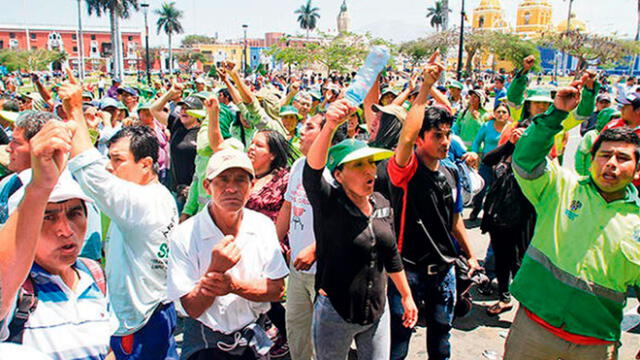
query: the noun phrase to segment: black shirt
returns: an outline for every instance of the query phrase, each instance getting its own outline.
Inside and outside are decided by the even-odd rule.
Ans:
[[[454,212],[462,210],[455,208],[460,206],[454,195],[458,179],[455,171],[440,164],[438,171],[433,171],[428,168],[417,159],[417,167],[406,188],[407,194],[403,188],[394,186],[391,181],[388,170],[390,159],[380,163],[378,167],[378,178],[376,182],[376,189],[385,195],[391,202],[395,216],[395,228],[399,239],[402,235],[402,248],[400,249],[405,266],[409,269],[422,268],[427,265],[444,265],[459,254],[456,240],[452,236]],[[404,216],[404,232],[400,231]],[[429,235],[433,242],[428,239]]]
[[[393,273],[403,270],[402,262],[397,250],[393,228],[393,212],[388,201],[381,194],[375,193],[371,196],[373,212],[371,217],[365,216],[360,210],[347,196],[341,187],[335,188],[328,184],[322,177],[323,170],[313,170],[306,162],[303,172],[303,184],[314,213],[314,229],[316,240],[317,268],[315,285],[317,290],[322,289],[326,292],[333,306],[345,321],[362,325],[371,324],[378,320],[384,312],[386,297],[386,272]]]
[[[170,167],[173,181],[172,186],[174,190],[181,185],[190,185],[195,169],[195,158],[197,149],[197,134],[200,128],[199,125],[190,129],[186,129],[178,116],[173,113],[168,117],[168,128],[170,131],[170,149],[171,163]]]

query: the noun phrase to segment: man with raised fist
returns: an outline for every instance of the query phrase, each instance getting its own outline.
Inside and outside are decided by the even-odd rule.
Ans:
[[[188,316],[184,324],[183,358],[191,360],[206,359],[257,359],[267,355],[272,344],[263,327],[264,314],[270,309],[270,302],[279,301],[284,292],[284,279],[289,273],[281,252],[275,226],[269,218],[244,207],[250,195],[255,175],[251,162],[247,155],[237,150],[228,149],[217,152],[211,157],[206,170],[204,186],[212,199],[207,206],[207,211],[202,211],[178,226],[170,241],[168,291],[169,299],[176,299]]]

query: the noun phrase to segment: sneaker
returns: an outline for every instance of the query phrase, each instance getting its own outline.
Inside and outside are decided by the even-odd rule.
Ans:
[[[278,339],[279,332],[277,328],[277,327],[272,325],[272,326],[267,329],[266,332],[267,336],[275,343]]]
[[[289,352],[289,350],[288,343],[285,341],[280,337],[279,336],[275,343],[272,347],[269,353],[270,357],[275,359],[276,358],[282,358],[288,356]]]

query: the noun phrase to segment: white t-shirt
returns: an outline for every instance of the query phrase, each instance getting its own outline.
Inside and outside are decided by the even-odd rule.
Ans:
[[[40,352],[28,346],[11,343],[0,343],[0,359],[13,359],[36,360],[51,360],[51,358]]]
[[[169,299],[178,301],[181,297],[193,290],[200,278],[205,275],[210,264],[212,250],[225,236],[212,220],[207,207],[178,226],[172,237],[170,244],[169,260],[168,293]],[[282,255],[274,224],[267,216],[245,208],[243,212],[243,218],[235,244],[241,250],[241,258],[238,263],[226,272],[234,277],[242,280],[259,279],[281,279],[288,275],[289,271]],[[238,330],[257,320],[260,314],[267,312],[270,308],[270,303],[253,302],[232,293],[215,299],[212,305],[197,319],[213,330],[228,334]]]
[[[110,173],[105,168],[106,160],[95,148],[74,157],[67,166],[84,191],[112,221],[108,235],[109,241],[106,248],[106,275],[109,287],[110,301],[121,325],[114,335],[121,336],[131,334],[144,326],[158,305],[166,301],[166,286],[168,255],[170,235],[178,223],[178,214],[175,201],[170,192],[160,183],[141,185],[121,179]]]
[[[285,200],[291,202],[291,207],[289,231],[289,241],[291,249],[291,263],[296,258],[301,251],[315,242],[313,210],[307,197],[302,181],[302,176],[306,158],[302,157],[295,161],[290,170],[288,186],[284,196]],[[314,263],[310,269],[304,272],[312,274],[316,273],[316,264]],[[325,178],[330,177],[327,171],[324,172]]]

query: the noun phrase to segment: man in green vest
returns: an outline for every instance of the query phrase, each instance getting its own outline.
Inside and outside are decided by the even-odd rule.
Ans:
[[[589,175],[583,177],[548,160],[546,156],[553,145],[553,137],[563,129],[562,123],[579,104],[581,84],[559,90],[553,104],[546,112],[535,117],[532,124],[518,142],[513,157],[514,173],[524,194],[536,209],[537,219],[534,237],[511,287],[512,294],[521,303],[505,345],[505,359],[616,359],[621,333],[620,325],[626,303],[626,291],[629,286],[638,287],[640,283],[640,199],[632,181],[639,177],[640,138],[629,129],[615,129],[603,131],[591,149],[592,159]]]

